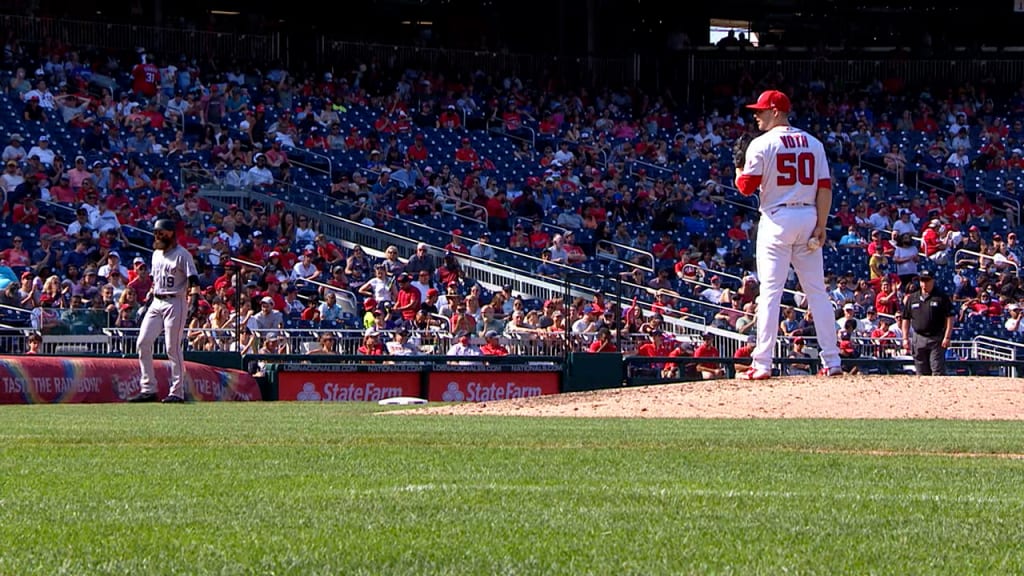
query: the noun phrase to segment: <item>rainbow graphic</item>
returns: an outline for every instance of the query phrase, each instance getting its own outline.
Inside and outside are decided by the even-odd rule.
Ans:
[[[0,356],[0,404],[122,402],[138,391],[140,374],[138,360],[129,358],[101,358],[81,357],[75,358],[40,356]],[[223,369],[193,362],[186,362],[186,388],[191,398],[197,401],[248,400],[261,400],[258,384],[250,374],[237,370]],[[155,366],[156,377],[160,383],[159,394],[166,394],[171,370],[168,361],[158,361]]]

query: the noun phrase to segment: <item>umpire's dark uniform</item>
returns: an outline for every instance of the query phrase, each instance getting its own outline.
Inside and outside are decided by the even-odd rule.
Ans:
[[[955,309],[951,300],[945,293],[935,287],[935,282],[931,272],[925,269],[919,274],[920,290],[909,294],[904,298],[902,328],[904,336],[904,346],[912,355],[916,371],[920,375],[945,375],[945,352],[950,343],[955,315]]]

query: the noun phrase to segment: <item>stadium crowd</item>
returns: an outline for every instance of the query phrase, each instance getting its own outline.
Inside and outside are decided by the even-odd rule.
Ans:
[[[754,129],[741,106],[763,87],[780,87],[791,93],[798,121],[829,147],[837,202],[825,260],[844,355],[891,355],[899,334],[900,300],[924,267],[937,271],[960,307],[958,334],[1014,338],[1023,331],[1018,269],[1024,252],[1016,236],[1020,204],[1016,186],[1024,160],[1024,86],[913,87],[875,81],[851,90],[821,82],[798,84],[775,78],[737,77],[732,96],[701,112],[688,110],[669,93],[648,94],[638,89],[541,88],[530,79],[360,65],[341,72],[293,73],[281,67],[202,69],[195,59],[139,53],[126,65],[55,42],[30,47],[8,37],[4,53],[4,161],[0,285],[4,316],[43,334],[79,334],[134,327],[149,294],[145,232],[158,217],[178,221],[180,242],[195,254],[205,294],[191,314],[187,338],[192,349],[251,352],[448,353],[452,355],[555,352],[566,344],[580,350],[718,356],[714,343],[677,334],[665,318],[695,318],[740,340],[752,331],[758,285],[751,254],[757,210],[734,193],[731,144],[740,133]],[[592,298],[539,300],[506,287],[488,287],[466,276],[462,259],[500,260],[508,252],[537,257],[524,261],[531,273],[558,279],[570,268],[623,277],[631,305],[606,303],[599,283]],[[421,243],[411,255],[392,245],[377,256],[324,235],[316,219],[281,191],[297,183],[336,201],[342,217],[386,228],[400,221],[447,222],[445,245]],[[782,330],[790,355],[815,342],[812,324],[795,280],[786,298]],[[217,209],[201,193],[211,182],[215,187],[263,192],[282,199]],[[344,159],[326,180],[309,168],[307,152]],[[300,342],[283,336],[294,328],[310,329]],[[722,375],[712,366],[692,365],[707,378]],[[358,330],[343,349],[333,339]]]

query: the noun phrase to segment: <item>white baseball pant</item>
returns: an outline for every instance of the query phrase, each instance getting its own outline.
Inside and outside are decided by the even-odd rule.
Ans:
[[[153,356],[154,342],[163,330],[167,355],[171,365],[170,395],[184,398],[184,376],[182,340],[186,317],[186,302],[184,296],[177,296],[167,300],[154,297],[142,321],[137,342],[141,373],[140,384],[142,393],[157,393],[157,385],[155,377]]]
[[[794,268],[811,311],[822,362],[825,367],[840,367],[834,309],[829,299],[824,282],[823,254],[821,249],[810,251],[806,245],[816,224],[816,209],[812,206],[776,207],[762,213],[758,227],[756,245],[756,260],[760,286],[757,315],[757,342],[752,354],[752,367],[767,371],[771,370],[774,347],[778,337],[781,300],[790,265]]]

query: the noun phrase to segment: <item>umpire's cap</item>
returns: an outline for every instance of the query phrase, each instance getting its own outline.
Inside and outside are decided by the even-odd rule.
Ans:
[[[154,227],[154,231],[161,230],[163,231],[176,232],[176,226],[173,220],[167,219],[160,219],[155,222]]]

